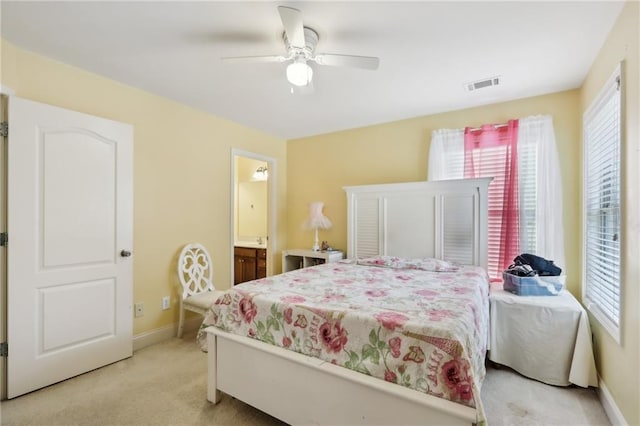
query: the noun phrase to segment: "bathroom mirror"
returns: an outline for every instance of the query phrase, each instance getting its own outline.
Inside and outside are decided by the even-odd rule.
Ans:
[[[267,235],[267,181],[256,181],[254,182],[241,182],[238,186],[238,238],[242,240],[254,240],[258,237],[263,237]]]

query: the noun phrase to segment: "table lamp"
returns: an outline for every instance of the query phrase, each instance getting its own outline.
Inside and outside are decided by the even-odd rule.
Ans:
[[[324,202],[314,202],[309,205],[309,215],[308,219],[304,223],[305,228],[310,229],[314,229],[315,233],[315,238],[314,245],[312,249],[314,251],[319,251],[320,249],[318,237],[318,229],[329,229],[332,225],[331,221],[322,213]]]

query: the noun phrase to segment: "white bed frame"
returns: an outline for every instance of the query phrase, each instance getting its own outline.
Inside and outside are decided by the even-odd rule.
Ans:
[[[228,333],[210,326],[207,330],[208,358],[208,400],[215,404],[220,401],[222,391],[292,425],[353,425],[360,424],[399,425],[403,424],[468,425],[476,423],[475,409],[365,375],[321,360],[267,344],[253,339]],[[487,188],[491,179],[458,180],[344,187],[348,198],[348,258],[380,254],[408,257],[434,257],[487,267]]]

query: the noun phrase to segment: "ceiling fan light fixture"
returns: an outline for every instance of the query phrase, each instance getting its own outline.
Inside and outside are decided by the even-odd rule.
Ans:
[[[304,59],[296,59],[292,63],[288,65],[286,70],[287,80],[292,84],[296,86],[307,86],[311,81],[313,76],[313,72],[312,68],[308,65]]]

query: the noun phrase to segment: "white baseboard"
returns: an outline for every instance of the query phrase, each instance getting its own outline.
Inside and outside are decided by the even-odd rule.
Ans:
[[[177,336],[177,323],[175,323],[170,325],[156,329],[133,336],[133,351],[136,351],[151,345],[152,345]],[[200,317],[190,319],[186,319],[184,325],[184,335],[199,328],[202,322],[202,318]]]
[[[610,421],[613,426],[629,426],[616,404],[612,396],[601,377],[599,377],[598,392],[600,401]]]

